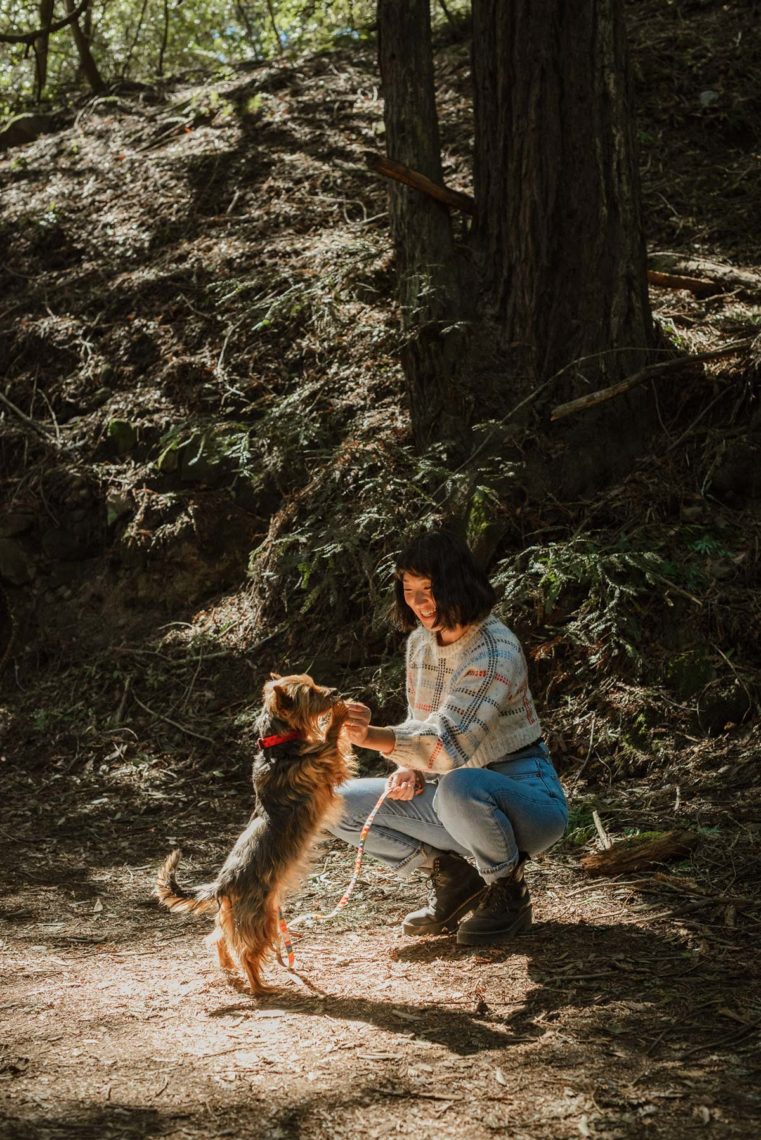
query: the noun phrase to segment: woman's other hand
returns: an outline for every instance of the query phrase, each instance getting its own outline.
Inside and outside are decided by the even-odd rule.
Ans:
[[[344,726],[350,740],[354,745],[361,746],[365,743],[367,737],[371,719],[371,711],[369,707],[357,701],[346,701],[348,713]]]
[[[418,792],[423,790],[421,774],[416,769],[400,768],[390,774],[386,782],[386,787],[389,799],[406,800],[411,800]]]

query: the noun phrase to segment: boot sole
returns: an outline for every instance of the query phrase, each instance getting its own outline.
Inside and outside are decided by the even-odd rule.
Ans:
[[[459,928],[456,939],[458,945],[477,946],[497,946],[510,943],[515,937],[529,930],[532,924],[532,914],[530,910],[515,918],[517,919],[503,930],[493,931],[470,931]]]
[[[424,926],[402,923],[402,929],[403,933],[414,936],[421,936],[434,934],[453,933],[461,919],[474,907],[487,888],[483,887],[463,903],[449,916],[441,922],[428,924]]]

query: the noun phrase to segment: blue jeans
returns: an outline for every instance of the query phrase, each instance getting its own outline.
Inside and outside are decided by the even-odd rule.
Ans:
[[[458,768],[425,783],[425,791],[410,800],[385,800],[367,837],[365,850],[401,874],[430,866],[434,853],[442,851],[455,852],[473,859],[482,878],[489,883],[509,874],[522,852],[532,855],[547,849],[563,835],[569,816],[564,793],[544,743],[537,743],[485,768]],[[345,800],[344,818],[330,829],[333,835],[357,847],[362,827],[386,784],[383,778],[362,778],[350,780],[338,790]]]

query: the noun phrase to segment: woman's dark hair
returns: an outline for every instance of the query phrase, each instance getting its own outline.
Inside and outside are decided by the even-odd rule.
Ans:
[[[422,534],[408,544],[398,557],[395,566],[395,600],[393,615],[398,627],[407,632],[418,625],[415,615],[405,601],[402,577],[405,572],[430,579],[437,612],[437,623],[448,629],[478,621],[487,616],[496,603],[496,594],[485,573],[476,562],[471,551],[463,540],[448,531],[431,531]]]

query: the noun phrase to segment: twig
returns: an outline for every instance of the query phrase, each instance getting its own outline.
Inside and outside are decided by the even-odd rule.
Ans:
[[[138,705],[145,711],[155,718],[161,720],[166,723],[186,734],[212,744],[216,741],[187,727],[172,719],[154,711],[147,706],[133,693],[133,698]]]
[[[132,679],[130,674],[126,679],[120,702],[114,717],[114,725],[119,726],[121,722],[129,691]]]
[[[596,809],[592,813],[594,823],[603,848],[605,850],[610,850],[613,845],[611,840],[606,830]]]
[[[751,337],[731,343],[723,348],[689,356],[681,356],[675,359],[650,365],[626,379],[615,384],[557,406],[552,411],[550,417],[552,422],[588,408],[605,402],[627,392],[648,380],[679,367],[732,354],[751,345],[755,338]]]
[[[36,421],[27,415],[20,409],[2,393],[0,393],[0,402],[20,420],[46,440],[52,444],[56,443],[55,439],[49,431]]]

